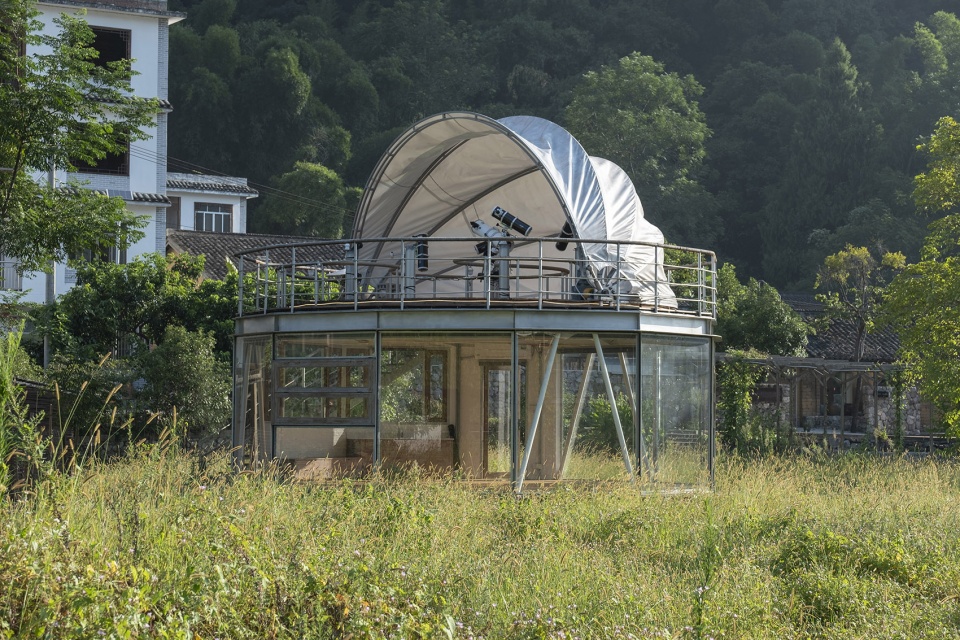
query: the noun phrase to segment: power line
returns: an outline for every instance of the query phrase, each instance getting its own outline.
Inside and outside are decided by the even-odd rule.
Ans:
[[[314,207],[343,215],[352,218],[354,212],[352,210],[309,198],[304,196],[273,187],[249,181],[244,182],[237,178],[197,164],[168,156],[168,165],[172,164],[188,170],[188,172],[195,173],[199,170],[207,174],[222,178],[225,183],[240,186],[251,186],[268,195],[293,203]],[[131,145],[130,152],[132,156],[152,162],[159,163],[161,158],[159,154],[149,149]]]

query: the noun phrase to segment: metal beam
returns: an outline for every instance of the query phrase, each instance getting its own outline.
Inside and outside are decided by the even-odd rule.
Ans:
[[[517,493],[521,492],[532,449],[533,442],[535,438],[542,411],[545,398],[549,385],[549,381],[556,356],[560,339],[560,334],[556,334],[553,339],[541,384],[537,403],[531,425],[528,431],[525,446],[524,455],[517,479]]]
[[[591,353],[588,357],[584,371],[584,374],[580,384],[569,431],[568,440],[561,466],[560,479],[564,479],[569,460],[572,455],[580,420],[585,402],[586,396],[593,370],[593,365],[596,355]]]
[[[624,465],[633,483],[636,480],[625,439],[624,434],[617,407],[616,400],[602,348],[598,334],[594,333],[593,336],[594,343],[608,397],[611,407],[612,414],[620,445]]]

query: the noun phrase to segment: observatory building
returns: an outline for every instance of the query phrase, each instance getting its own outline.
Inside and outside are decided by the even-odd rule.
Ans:
[[[475,481],[509,483],[517,492],[530,484],[569,479],[629,479],[643,486],[670,488],[703,485],[711,478],[713,458],[713,329],[716,299],[716,259],[711,251],[665,245],[662,233],[647,220],[630,178],[614,163],[592,156],[563,128],[539,118],[523,116],[495,120],[475,113],[434,115],[410,127],[385,152],[368,181],[348,239],[258,249],[238,255],[240,305],[236,328],[233,440],[244,465],[271,459],[289,460],[302,478],[360,477],[377,469],[414,466]]]

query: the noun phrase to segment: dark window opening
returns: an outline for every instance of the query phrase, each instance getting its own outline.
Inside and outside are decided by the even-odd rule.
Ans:
[[[120,175],[124,176],[129,175],[129,143],[124,150],[118,153],[109,153],[103,158],[96,161],[92,164],[82,160],[74,159],[70,161],[79,173],[88,173],[114,175]]]
[[[118,264],[123,265],[128,261],[126,248],[120,248],[109,240],[105,239],[89,249],[84,250],[80,258],[85,262],[94,262]]]
[[[92,61],[96,66],[106,67],[108,63],[124,60],[129,60],[131,56],[131,32],[127,30],[101,27],[90,27],[94,34],[94,39],[91,45],[99,54],[98,58]]]
[[[166,228],[168,229],[179,230],[181,223],[181,197],[170,196],[171,206],[167,209],[166,222]]]

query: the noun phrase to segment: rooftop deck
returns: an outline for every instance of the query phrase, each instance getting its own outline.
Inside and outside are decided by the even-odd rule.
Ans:
[[[285,312],[423,308],[435,309],[595,309],[716,318],[716,258],[713,252],[679,246],[600,240],[545,238],[441,238],[407,237],[339,240],[269,246],[236,254],[240,293],[239,316]],[[600,245],[608,258],[602,261],[582,257],[587,253],[596,256]]]

